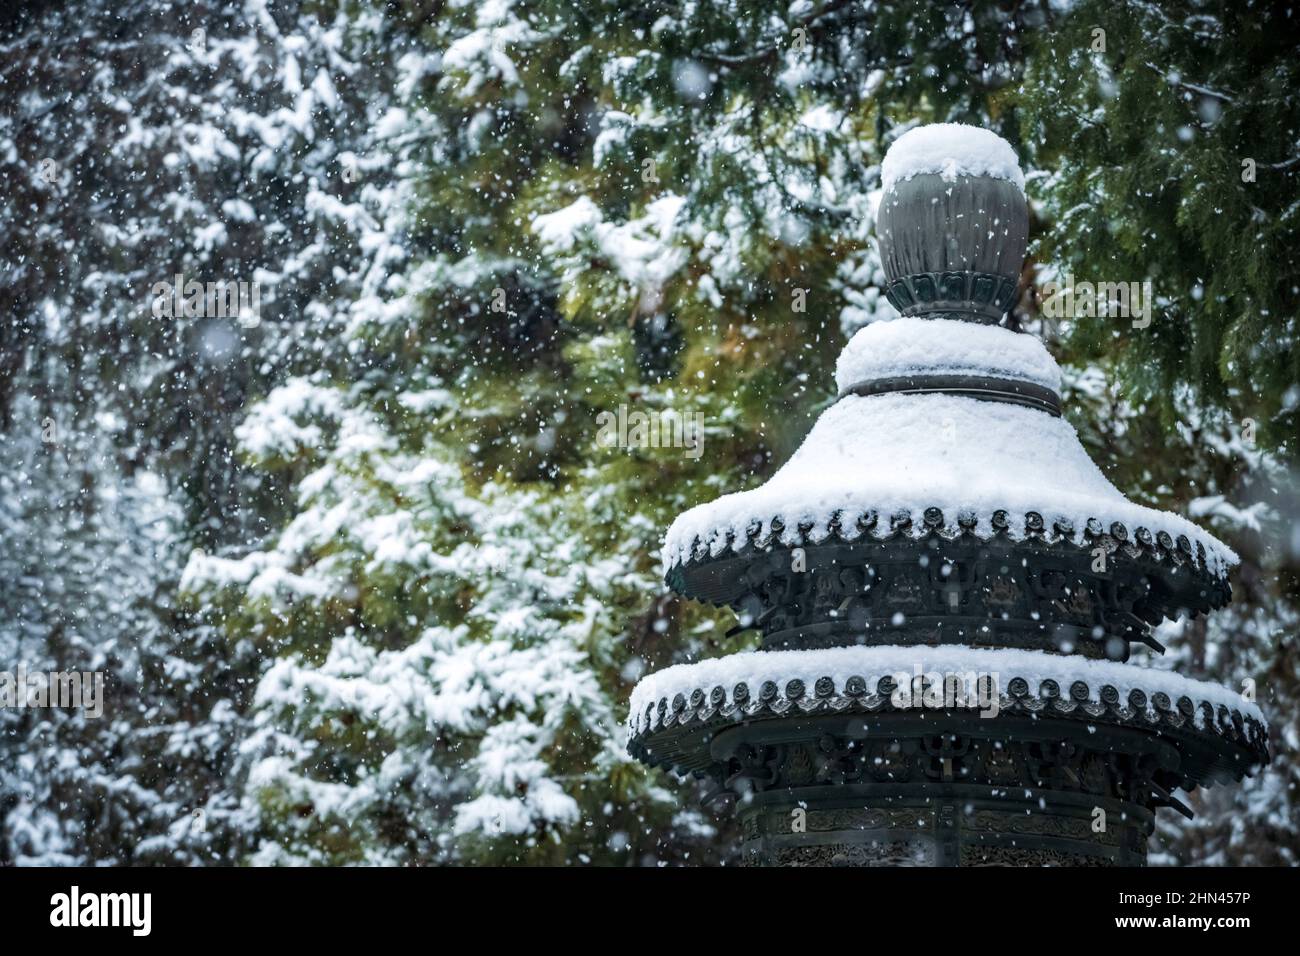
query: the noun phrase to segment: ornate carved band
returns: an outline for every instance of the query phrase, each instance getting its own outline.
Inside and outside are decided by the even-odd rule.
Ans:
[[[949,317],[995,324],[1011,307],[1015,299],[1016,285],[1005,276],[967,270],[918,273],[898,278],[889,283],[885,290],[888,301],[905,316]]]

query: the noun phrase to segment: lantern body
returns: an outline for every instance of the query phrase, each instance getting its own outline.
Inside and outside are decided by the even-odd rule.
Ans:
[[[638,684],[630,704],[629,750],[644,762],[711,781],[709,798],[733,800],[745,834],[740,856],[749,863],[782,865],[1141,865],[1159,808],[1189,812],[1175,792],[1239,779],[1268,760],[1266,724],[1258,708],[1227,689],[1138,665],[1131,655],[1162,651],[1152,627],[1167,618],[1212,612],[1230,599],[1231,550],[1185,519],[1131,503],[1104,478],[1060,413],[1059,371],[1040,341],[995,325],[1015,302],[1028,222],[1022,177],[1009,146],[989,132],[941,125],[905,133],[886,156],[878,229],[889,298],[904,317],[860,330],[842,354],[836,374],[840,399],[823,414],[799,450],[764,486],[692,509],[677,519],[665,540],[666,583],[683,596],[735,609],[742,626],[761,633],[761,650],[662,670]]]

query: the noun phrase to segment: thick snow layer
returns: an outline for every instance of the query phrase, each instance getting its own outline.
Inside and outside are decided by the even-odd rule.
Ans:
[[[1060,391],[1060,369],[1037,336],[1014,332],[1003,327],[946,319],[900,318],[892,321],[876,322],[858,331],[840,355],[835,372],[837,388],[841,391],[868,380],[922,374],[977,375],[1025,381]]]
[[[674,521],[665,539],[664,560],[667,569],[687,559],[694,538],[708,542],[714,556],[726,549],[726,531],[733,532],[733,547],[745,548],[747,527],[756,519],[767,533],[774,516],[782,519],[784,543],[798,544],[798,525],[811,521],[813,542],[826,537],[829,520],[841,509],[849,518],[874,509],[887,528],[890,514],[908,508],[916,521],[925,507],[941,508],[949,533],[957,533],[959,512],[970,511],[977,517],[976,534],[992,536],[992,514],[1002,508],[1012,516],[1011,534],[1015,536],[1026,512],[1038,511],[1049,525],[1061,517],[1072,522],[1078,542],[1090,517],[1108,527],[1113,522],[1186,537],[1205,546],[1209,570],[1221,575],[1238,559],[1232,550],[1186,519],[1129,502],[1104,476],[1088,456],[1069,422],[1030,408],[951,395],[893,393],[871,396],[847,395],[824,412],[790,460],[760,488],[728,495],[686,511]]]
[[[629,726],[635,735],[658,725],[657,701],[680,693],[688,697],[697,688],[707,692],[721,685],[731,705],[736,684],[745,682],[753,696],[764,681],[775,681],[782,695],[788,681],[799,678],[810,690],[821,677],[830,677],[841,693],[849,677],[862,677],[871,693],[882,677],[920,672],[928,674],[993,676],[999,693],[1006,694],[1008,682],[1017,677],[1025,679],[1035,695],[1042,680],[1055,679],[1064,695],[1075,680],[1087,682],[1093,701],[1102,685],[1114,685],[1124,702],[1134,687],[1150,696],[1162,691],[1175,701],[1186,695],[1197,705],[1196,726],[1203,726],[1200,701],[1226,706],[1267,725],[1261,710],[1237,693],[1220,685],[1189,679],[1170,671],[1028,650],[954,647],[859,646],[810,650],[744,652],[690,664],[673,665],[647,677],[634,688],[630,701]],[[655,705],[648,725],[645,721],[646,709]],[[967,690],[975,681],[966,681]]]
[[[989,130],[962,124],[931,124],[913,129],[905,133],[891,145],[882,163],[882,187],[887,190],[896,182],[907,180],[922,174],[937,174],[949,181],[955,181],[958,176],[986,176],[1011,182],[1024,192],[1024,178],[1015,153],[1009,143]]]

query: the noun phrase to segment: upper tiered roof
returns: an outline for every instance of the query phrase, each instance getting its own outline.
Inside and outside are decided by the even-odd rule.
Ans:
[[[843,351],[835,373],[840,400],[824,412],[792,458],[762,486],[690,509],[671,524],[663,550],[666,570],[702,563],[774,544],[789,546],[924,534],[1037,537],[1091,549],[1104,537],[1107,548],[1130,549],[1133,559],[1188,570],[1179,586],[1191,611],[1219,606],[1227,598],[1224,580],[1237,555],[1213,536],[1180,516],[1130,502],[1090,459],[1059,407],[1060,369],[1037,337],[994,325],[1012,305],[1025,249],[1027,215],[1022,176],[1009,144],[988,131],[948,124],[918,128],[899,138],[885,159],[879,230],[888,288],[906,316],[860,329]],[[675,579],[691,594],[689,579]]]

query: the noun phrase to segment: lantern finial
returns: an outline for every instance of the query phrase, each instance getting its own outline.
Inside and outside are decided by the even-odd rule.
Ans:
[[[1011,145],[989,130],[957,124],[934,124],[909,130],[891,146],[882,165],[883,193],[877,219],[880,254],[887,280],[886,295],[903,316],[958,319],[996,325],[1014,304],[1027,243],[1028,215],[1023,176]]]

